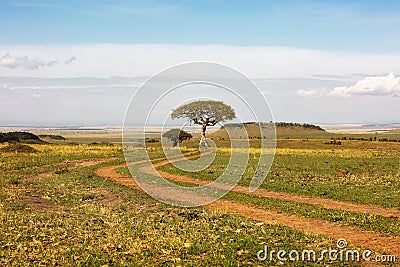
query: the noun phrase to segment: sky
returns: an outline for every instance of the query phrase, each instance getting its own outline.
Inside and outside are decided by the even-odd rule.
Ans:
[[[193,1],[78,0],[58,1],[0,0],[0,22],[2,29],[0,36],[0,125],[121,125],[131,97],[148,78],[171,66],[192,61],[206,61],[227,65],[246,75],[257,85],[269,104],[274,120],[314,123],[374,123],[399,122],[400,106],[400,31],[400,1],[299,1],[222,1],[217,0]],[[230,99],[206,90],[210,98]],[[198,95],[192,90],[186,90],[188,100]],[[167,109],[173,107],[177,100],[171,95]],[[160,123],[164,121],[169,109],[158,117]]]

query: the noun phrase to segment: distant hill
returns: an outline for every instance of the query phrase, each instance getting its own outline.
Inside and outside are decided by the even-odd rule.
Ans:
[[[42,140],[36,135],[28,132],[10,132],[8,133],[0,133],[0,143],[6,143],[4,142],[13,143],[17,143],[36,144],[40,144],[47,143]]]
[[[67,140],[66,138],[60,135],[59,135],[43,134],[38,136],[40,137],[39,138],[47,139],[58,140],[64,141]]]
[[[275,123],[277,138],[326,138],[332,136],[332,134],[325,131],[325,130],[318,126],[310,124],[289,123],[283,122],[277,122]],[[247,132],[250,139],[260,139],[259,123],[250,122],[241,124],[240,123],[230,124],[226,124],[218,130],[210,134],[209,137],[220,139],[228,139],[228,135],[225,129],[228,128],[233,131],[245,128]],[[271,123],[260,123],[262,127],[271,127]]]
[[[386,132],[388,134],[400,134],[400,129],[395,129],[391,130]]]
[[[395,129],[399,129],[400,127],[400,123],[383,123],[381,124],[374,124],[362,125],[361,128],[379,128],[388,129],[392,128]]]

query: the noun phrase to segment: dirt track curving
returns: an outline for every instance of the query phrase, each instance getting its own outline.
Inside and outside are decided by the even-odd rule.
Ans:
[[[299,203],[318,205],[327,208],[332,209],[343,210],[360,213],[364,213],[380,215],[385,217],[392,218],[396,218],[400,219],[400,210],[392,208],[386,208],[381,206],[373,205],[366,205],[335,200],[323,198],[316,198],[293,194],[282,192],[276,192],[260,188],[253,192],[249,192],[247,187],[240,186],[236,186],[230,191],[243,193],[268,198],[285,200],[292,201]],[[206,185],[210,183],[210,181],[205,181],[183,176],[176,175],[160,171],[158,172],[161,176],[172,181],[189,183],[199,185]]]
[[[385,236],[379,233],[373,231],[363,230],[356,227],[346,226],[333,223],[319,219],[306,218],[293,215],[289,215],[273,211],[265,210],[253,207],[233,201],[222,200],[218,200],[204,207],[211,210],[221,210],[230,213],[240,215],[267,223],[283,225],[291,228],[314,234],[322,234],[336,239],[341,238],[345,238],[351,243],[380,252],[400,256],[400,237],[392,236]],[[268,191],[258,191],[257,195],[273,198],[287,199],[300,202],[309,203],[331,208],[339,209],[346,208],[352,211],[359,212],[369,212],[372,207],[370,206],[348,203],[326,199],[321,199],[299,196]],[[116,169],[127,165],[121,164],[115,166],[109,166],[97,169],[96,174],[103,178],[111,180],[118,184],[133,187],[138,187],[134,179],[117,173]],[[162,173],[165,177],[173,180],[198,184],[209,183],[186,177]],[[379,214],[388,216],[397,215],[396,210],[387,209],[382,207],[375,207],[380,209]],[[246,187],[238,187],[234,191],[245,193],[249,193]],[[169,163],[168,161],[164,161],[153,165],[158,166]],[[142,172],[147,170],[141,168]],[[151,169],[151,166],[146,167]]]
[[[342,201],[340,201],[324,198],[316,198],[282,192],[276,192],[260,188],[253,192],[249,192],[248,188],[243,186],[237,186],[230,191],[232,191],[269,198],[293,201],[296,202],[317,205],[331,209],[343,210],[360,213],[375,214],[390,218],[396,218],[400,219],[400,210],[392,208],[388,208],[375,205],[366,205]],[[189,183],[199,185],[206,185],[210,183],[209,181],[200,180],[184,176],[176,175],[165,172],[159,171],[158,172],[161,176],[167,179],[179,182]],[[168,164],[170,161],[165,160],[160,162],[153,164],[154,168]],[[142,171],[150,173],[151,166],[146,166],[147,170],[143,167]]]

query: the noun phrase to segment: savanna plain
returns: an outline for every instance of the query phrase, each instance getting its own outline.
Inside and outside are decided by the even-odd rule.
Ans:
[[[277,128],[277,148],[271,169],[260,188],[253,192],[247,191],[260,157],[259,138],[249,130],[251,148],[247,167],[238,185],[220,200],[202,207],[190,208],[175,207],[159,202],[138,188],[125,163],[122,145],[116,132],[70,132],[66,140],[51,138],[52,131],[42,138],[46,143],[21,145],[26,149],[10,149],[14,144],[0,143],[0,266],[40,266],[44,265],[89,266],[336,266],[377,266],[382,264],[395,265],[400,256],[400,133],[396,131],[358,134],[337,134],[296,125]],[[220,130],[208,135],[218,146],[215,159],[210,166],[199,172],[184,172],[166,161],[162,146],[157,139],[147,140],[146,149],[161,175],[180,185],[198,186],[216,179],[225,170],[231,155],[230,143]],[[301,261],[281,261],[274,255],[262,261],[257,258],[257,253],[267,246],[270,251],[313,250],[317,252],[337,246],[336,241],[344,237],[348,243],[347,249],[362,251],[368,249],[372,251],[371,261],[318,259]],[[198,137],[180,143],[179,149],[192,158],[198,156]],[[393,256],[391,261],[377,262],[381,255]]]

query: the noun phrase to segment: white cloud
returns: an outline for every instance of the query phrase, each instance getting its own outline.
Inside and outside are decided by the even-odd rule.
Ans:
[[[322,96],[322,93],[321,92],[316,90],[311,90],[301,89],[296,91],[296,95],[300,96],[313,97],[318,97]]]
[[[46,62],[38,58],[35,58],[31,59],[27,56],[20,57],[16,56],[12,56],[10,53],[6,53],[1,59],[0,57],[0,66],[1,66],[13,69],[17,68],[36,69],[47,66],[49,67],[54,65],[58,63],[57,61],[52,61]]]
[[[59,63],[57,62],[59,61],[49,61],[51,62],[47,62],[46,65],[47,66],[51,67],[52,66]]]
[[[73,56],[69,58],[65,61],[66,66],[67,65],[68,65],[72,63],[77,59],[75,58],[77,57]]]
[[[72,55],[79,60],[73,61],[73,67],[62,64],[57,64],[50,68],[40,67],[34,70],[27,68],[17,68],[15,63],[6,63],[9,67],[2,70],[2,76],[57,77],[92,77],[105,78],[113,76],[123,76],[127,77],[150,76],[176,64],[193,61],[210,61],[228,65],[242,72],[252,78],[283,78],[316,77],[312,75],[336,75],[349,77],[350,81],[354,81],[352,74],[357,73],[368,75],[393,72],[400,73],[400,53],[369,54],[353,53],[343,53],[284,47],[250,46],[212,45],[184,45],[162,44],[86,44],[84,45],[28,46],[16,45],[0,45],[0,51],[7,51],[14,55],[23,55],[30,58],[49,58],[64,63],[72,58],[65,55]],[[26,61],[23,56],[22,65]]]
[[[332,96],[347,97],[355,95],[362,95],[385,96],[400,96],[400,77],[395,77],[394,73],[390,73],[386,76],[367,77],[357,82],[353,85],[349,86],[344,86],[336,87],[328,94]]]
[[[124,89],[122,88],[131,89],[138,88],[143,83],[144,79],[134,78],[114,77],[105,79],[87,78],[42,78],[20,77],[0,77],[0,88],[12,90],[80,90],[84,91],[97,89],[101,90]]]

